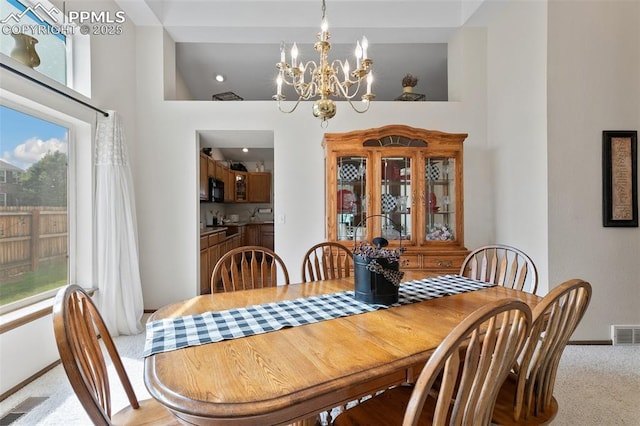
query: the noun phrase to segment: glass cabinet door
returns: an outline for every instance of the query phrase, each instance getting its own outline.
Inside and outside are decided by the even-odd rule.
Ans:
[[[336,233],[338,240],[352,240],[356,238],[360,240],[366,240],[366,233],[364,220],[367,215],[367,195],[366,190],[367,168],[367,158],[358,156],[345,156],[337,158],[337,204]]]
[[[235,172],[235,180],[234,184],[235,194],[235,202],[247,201],[247,174],[243,172]]]
[[[412,162],[410,157],[398,156],[383,157],[380,160],[381,181],[380,182],[380,213],[389,220],[382,219],[380,224],[381,235],[388,240],[407,240],[411,239],[412,231],[412,213],[411,209],[412,195],[412,174],[411,172]]]
[[[445,241],[456,240],[456,204],[455,159],[446,157],[429,157],[425,159],[425,198],[424,202],[426,218],[425,223],[425,237],[427,241]]]

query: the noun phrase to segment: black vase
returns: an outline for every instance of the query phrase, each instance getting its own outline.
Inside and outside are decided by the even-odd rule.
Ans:
[[[381,274],[370,271],[367,267],[372,259],[365,256],[358,255],[354,255],[354,270],[355,292],[355,299],[370,304],[375,304],[390,305],[398,302],[398,295],[399,287],[390,282]],[[395,271],[399,271],[399,262],[390,262],[384,258],[377,258],[376,261],[382,268]]]

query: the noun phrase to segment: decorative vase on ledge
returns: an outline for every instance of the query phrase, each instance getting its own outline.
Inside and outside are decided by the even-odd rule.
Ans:
[[[11,57],[29,67],[34,68],[40,65],[40,59],[35,48],[35,44],[39,42],[37,39],[26,34],[20,33],[15,34],[11,33],[15,41],[15,46],[11,52]]]
[[[417,85],[418,79],[410,74],[408,74],[402,79],[403,93],[394,100],[399,101],[422,101],[426,100],[426,96],[423,94],[413,93],[413,88]]]

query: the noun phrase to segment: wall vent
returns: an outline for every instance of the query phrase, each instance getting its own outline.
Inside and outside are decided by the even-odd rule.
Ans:
[[[12,409],[5,415],[0,419],[0,426],[6,426],[11,424],[17,420],[21,417],[29,412],[37,406],[48,399],[48,397],[27,397],[25,400]]]
[[[612,325],[611,330],[613,345],[640,345],[640,325]]]

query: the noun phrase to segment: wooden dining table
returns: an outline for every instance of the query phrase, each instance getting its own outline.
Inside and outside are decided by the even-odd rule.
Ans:
[[[190,424],[213,425],[285,425],[305,419],[388,387],[414,381],[430,355],[448,333],[464,318],[480,306],[501,298],[512,297],[522,300],[533,308],[541,298],[528,293],[498,286],[310,324],[287,328],[276,331],[154,354],[144,359],[144,382],[150,394],[180,419]],[[150,321],[261,304],[289,299],[303,298],[354,289],[353,277],[339,279],[200,296],[160,308],[150,317]]]

